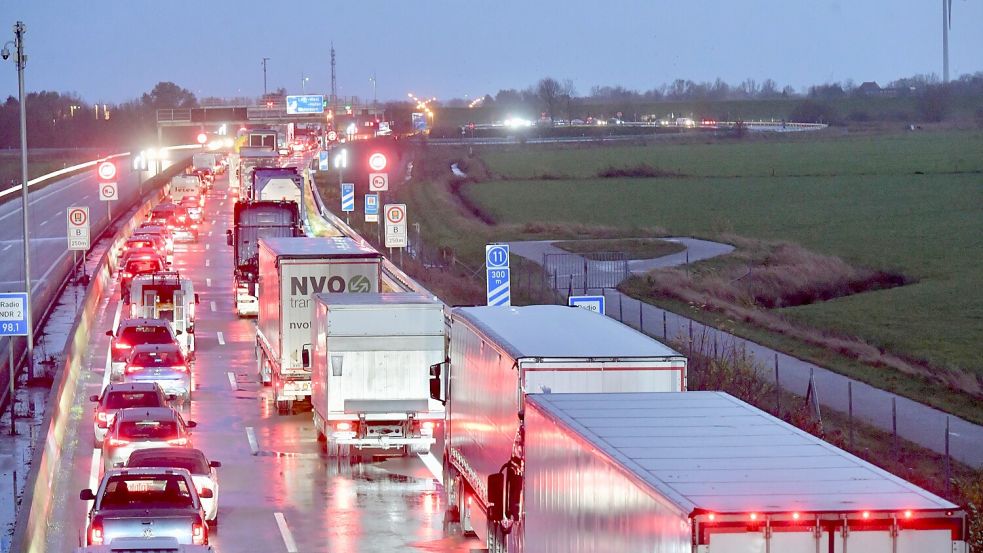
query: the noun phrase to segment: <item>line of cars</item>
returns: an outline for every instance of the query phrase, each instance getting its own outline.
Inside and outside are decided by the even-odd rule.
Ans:
[[[179,551],[208,544],[209,527],[218,525],[218,463],[194,447],[192,431],[197,424],[184,418],[179,408],[189,406],[195,386],[195,322],[198,299],[191,279],[172,269],[175,241],[195,242],[204,211],[207,182],[194,172],[173,178],[166,199],[152,209],[146,221],[134,231],[118,253],[117,275],[120,286],[120,317],[116,327],[105,332],[110,338],[106,383],[101,393],[88,398],[95,404],[93,420],[93,444],[102,453],[101,479],[97,488],[81,490],[79,498],[92,503],[87,515],[85,542],[92,552],[117,545]]]

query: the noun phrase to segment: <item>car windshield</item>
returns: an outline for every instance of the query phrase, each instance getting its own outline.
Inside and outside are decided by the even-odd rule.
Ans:
[[[172,508],[189,508],[193,506],[192,494],[185,478],[172,474],[163,474],[159,475],[119,475],[110,477],[102,496],[101,503],[101,508],[124,509],[143,509],[149,506],[156,506]]]
[[[132,345],[145,344],[167,344],[172,342],[172,338],[170,333],[166,327],[154,325],[136,325],[125,328],[120,335],[120,339],[124,342]]]
[[[163,440],[178,438],[178,428],[177,423],[172,420],[167,421],[149,420],[138,420],[136,421],[121,421],[118,433],[120,437],[139,440]]]
[[[152,351],[150,352],[139,352],[134,354],[129,363],[130,365],[148,367],[158,366],[162,367],[180,365],[184,364],[184,360],[179,352],[173,351]]]
[[[200,457],[193,458],[179,457],[154,457],[148,456],[146,457],[133,455],[127,465],[129,467],[181,468],[188,470],[190,473],[199,475],[208,474],[210,469],[206,462]]]
[[[120,409],[134,407],[158,407],[165,406],[161,404],[160,396],[156,392],[146,391],[129,391],[127,392],[119,391],[117,392],[109,392],[104,401],[104,405],[106,409]]]

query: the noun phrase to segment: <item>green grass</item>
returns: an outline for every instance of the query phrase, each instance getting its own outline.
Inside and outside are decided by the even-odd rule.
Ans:
[[[726,232],[755,238],[793,241],[819,252],[840,256],[852,263],[873,268],[897,269],[919,280],[916,284],[783,311],[794,320],[854,335],[892,351],[943,366],[966,369],[983,376],[983,179],[983,132],[918,133],[811,140],[802,139],[596,148],[531,148],[519,151],[481,153],[491,172],[517,178],[548,172],[583,177],[565,180],[512,180],[466,185],[463,193],[502,223],[524,223],[543,220],[623,227],[661,226],[674,234],[711,236]],[[696,177],[668,179],[586,179],[604,167],[645,163]]]
[[[68,151],[54,151],[34,152],[28,151],[28,178],[32,179],[50,172],[93,159],[97,156],[92,152],[81,150],[70,150]],[[0,189],[6,189],[12,181],[21,182],[21,160],[19,151],[5,151],[0,153]]]
[[[684,245],[680,243],[656,239],[645,239],[628,238],[624,239],[582,240],[556,242],[555,246],[566,251],[582,254],[590,254],[606,252],[625,252],[629,259],[653,259],[682,251],[686,249]]]

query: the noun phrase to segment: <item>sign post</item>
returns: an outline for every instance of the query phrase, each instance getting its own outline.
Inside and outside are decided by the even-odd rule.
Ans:
[[[27,294],[22,292],[14,292],[12,293],[0,293],[0,336],[6,336],[11,337],[8,347],[9,353],[9,401],[11,424],[10,435],[16,434],[15,427],[15,370],[14,366],[13,341],[13,336],[28,336],[27,308],[28,304]]]
[[[407,246],[406,217],[406,204],[387,204],[384,209],[385,217],[385,247],[390,248],[403,248]]]
[[[605,297],[601,295],[599,296],[570,296],[568,299],[568,305],[582,308],[602,315],[606,313],[605,308]]]
[[[346,224],[349,218],[348,213],[353,212],[355,208],[355,200],[354,183],[341,183],[341,210],[346,213]]]
[[[486,303],[490,306],[511,306],[510,285],[509,246],[505,244],[486,245]]]

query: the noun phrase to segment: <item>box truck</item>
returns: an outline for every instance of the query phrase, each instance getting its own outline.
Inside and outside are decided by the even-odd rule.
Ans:
[[[197,175],[177,175],[171,179],[169,187],[169,196],[172,202],[179,203],[186,196],[204,196],[204,187],[201,177]]]
[[[528,394],[523,419],[523,448],[486,484],[489,501],[488,545],[491,552],[592,553],[634,551],[712,553],[967,553],[965,514],[957,506],[723,392],[668,393]]]
[[[382,255],[366,244],[349,238],[298,238],[259,238],[257,290],[259,303],[257,327],[257,353],[258,371],[263,383],[273,385],[275,403],[278,412],[289,411],[294,401],[309,398],[311,394],[311,378],[310,357],[314,293],[378,293],[380,289]]]
[[[633,329],[603,315],[574,307],[539,305],[520,307],[462,307],[451,309],[449,362],[432,368],[431,395],[447,401],[443,477],[452,521],[459,517],[464,531],[483,530],[481,520],[487,507],[486,481],[490,475],[498,473],[522,445],[522,420],[526,393],[659,392],[686,390],[686,358],[671,348]]]
[[[446,327],[443,304],[431,296],[415,293],[315,294],[311,381],[314,421],[319,441],[324,442],[329,455],[347,456],[352,449],[393,450],[406,454],[428,452],[434,443],[434,429],[444,416],[444,406],[429,395],[430,367],[445,360]]]
[[[296,167],[274,168],[256,167],[252,175],[250,198],[254,200],[268,200],[289,201],[297,203],[301,211],[301,216],[303,220],[303,195],[304,179],[298,172]]]
[[[233,247],[234,267],[233,289],[235,297],[235,313],[241,317],[253,317],[258,315],[258,301],[256,287],[259,272],[258,249],[259,238],[297,237],[302,235],[298,206],[293,202],[269,201],[250,201],[236,202],[233,209],[233,228],[226,231],[228,245]]]

